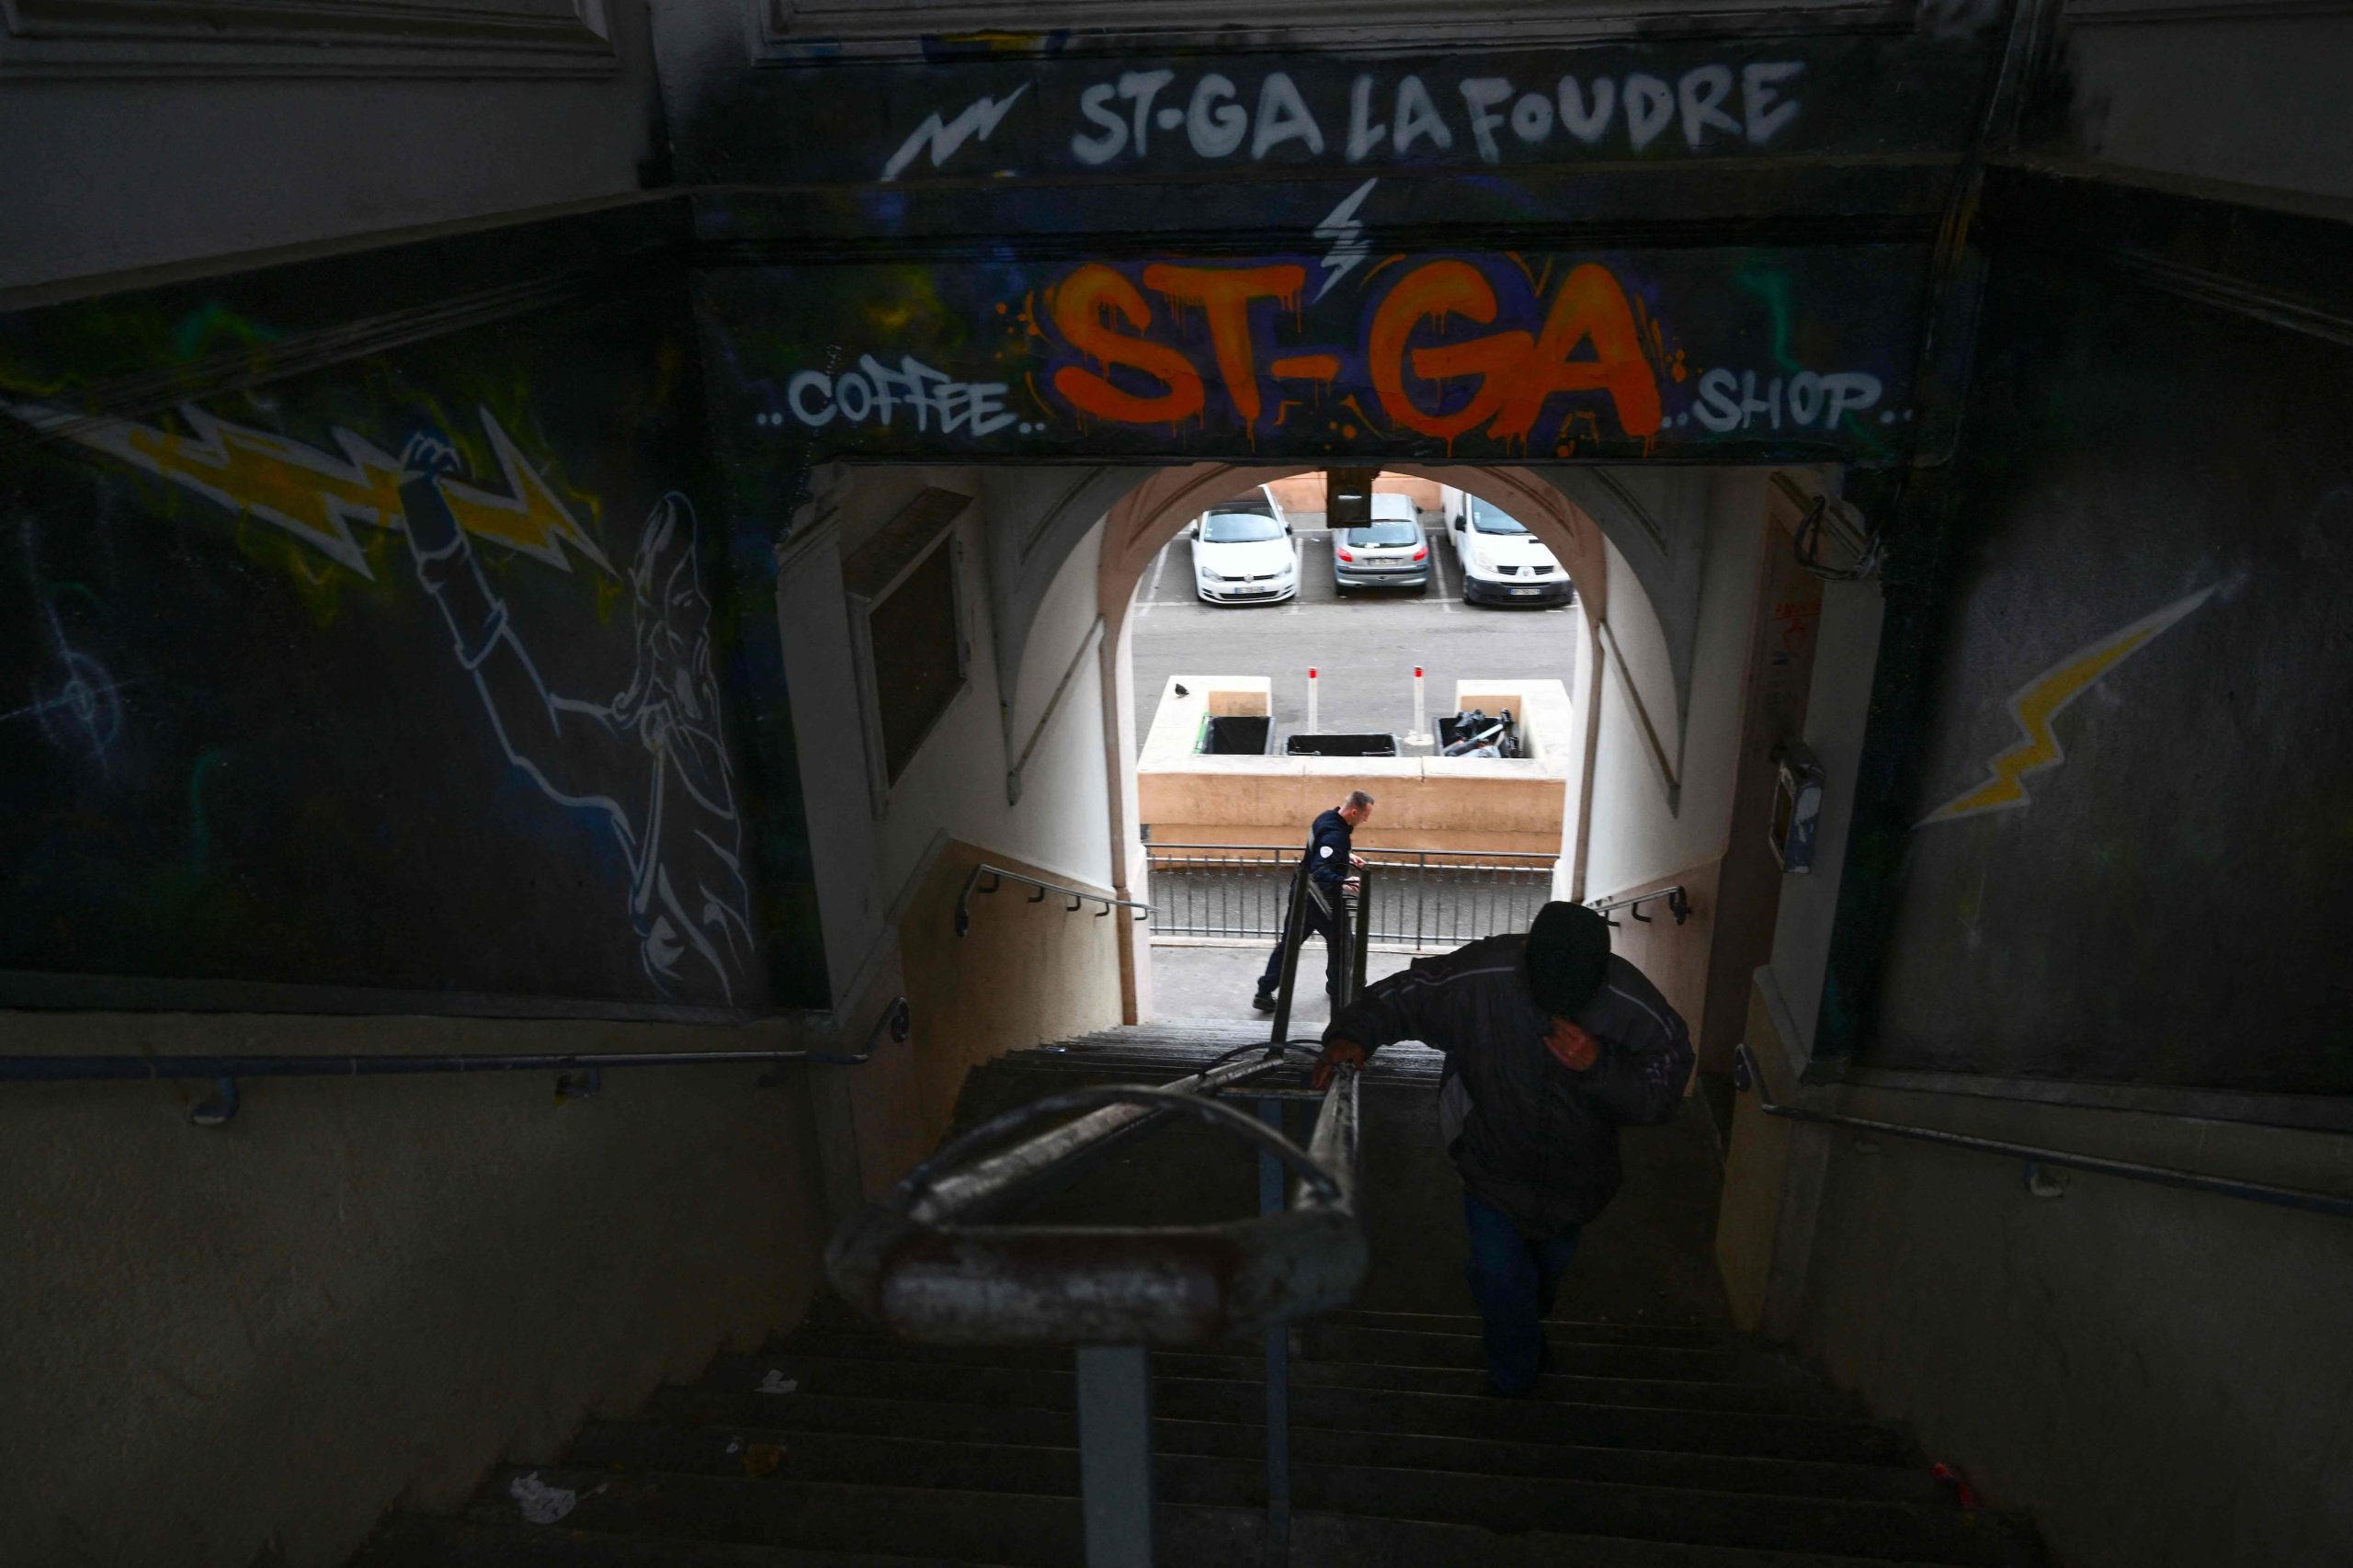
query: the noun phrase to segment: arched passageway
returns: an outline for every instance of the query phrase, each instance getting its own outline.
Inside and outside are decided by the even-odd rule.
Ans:
[[[1153,471],[1111,506],[1103,521],[1096,588],[1097,609],[1105,631],[1099,645],[1104,715],[1106,786],[1110,802],[1110,857],[1120,896],[1146,900],[1149,894],[1146,856],[1138,833],[1136,736],[1148,716],[1137,711],[1131,681],[1132,614],[1138,586],[1162,550],[1206,506],[1238,492],[1318,470],[1312,465],[1200,463]],[[1558,889],[1571,898],[1584,896],[1588,796],[1598,735],[1601,628],[1608,622],[1612,584],[1601,527],[1548,480],[1525,467],[1396,465],[1382,472],[1453,485],[1503,507],[1543,540],[1577,586],[1583,610],[1573,634],[1580,638],[1578,690],[1572,694],[1577,731],[1564,810]],[[1121,963],[1135,978],[1124,988],[1138,1009],[1149,987],[1147,949],[1128,932]],[[1643,588],[1630,580],[1619,592],[1641,596]]]

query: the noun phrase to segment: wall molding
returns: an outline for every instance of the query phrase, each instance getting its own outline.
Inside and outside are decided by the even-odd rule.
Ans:
[[[2353,1133],[2353,1096],[2281,1094],[2058,1079],[2038,1079],[1852,1066],[1847,1067],[1833,1081],[1851,1090],[1999,1100],[2086,1110],[2126,1112],[2176,1119],[2227,1122],[2294,1131]]]
[[[1996,165],[1988,189],[1986,235],[1997,253],[2011,246],[2109,268],[2156,292],[2330,342],[2353,346],[2353,205],[2329,201],[2280,206],[2257,199],[2270,193],[2219,182],[2164,179],[2106,165],[2007,159]]]
[[[253,389],[540,312],[640,292],[676,275],[675,252],[665,241],[636,235],[620,239],[595,231],[602,213],[586,215],[590,230],[566,230],[568,247],[550,230],[547,258],[569,253],[573,261],[460,292],[444,293],[274,337],[259,348],[249,342],[203,356],[91,381],[55,400],[71,409],[73,419],[41,429],[0,420],[0,452],[18,444],[65,437],[124,419],[145,418],[180,405]],[[422,278],[533,266],[517,248],[518,233],[540,227],[529,222],[413,244],[414,260],[404,269]],[[257,294],[317,295],[353,285],[405,246],[384,246],[238,275]],[[169,315],[225,296],[217,281],[208,285],[178,283],[73,300],[13,313],[27,325],[28,361],[37,357],[43,316],[69,323],[76,312],[130,301],[151,301]],[[642,210],[632,210],[622,222],[633,223]]]
[[[1011,52],[1072,54],[1194,42],[1213,43],[1225,54],[1256,43],[1269,52],[1312,44],[1355,51],[1427,53],[1433,44],[1494,44],[1522,48],[1645,32],[1768,35],[1825,30],[1910,31],[1919,16],[1918,0],[1802,0],[1784,6],[1767,0],[1586,0],[1572,6],[1554,0],[1466,0],[1435,15],[1424,0],[1279,0],[1250,8],[1224,0],[1167,0],[1142,12],[1125,0],[753,0],[762,62],[793,64],[872,57],[978,58]]]
[[[1631,708],[1643,743],[1643,753],[1655,769],[1671,815],[1678,814],[1680,784],[1674,760],[1669,758],[1645,704],[1633,681],[1626,662],[1607,620],[1595,622],[1597,637],[1607,654],[1606,661],[1616,675],[1622,694]]]
[[[247,1014],[274,1016],[361,1017],[403,1016],[431,1017],[749,1027],[781,1018],[807,1019],[824,1015],[796,1008],[741,1008],[581,998],[217,979],[0,971],[0,1017],[12,1010],[106,1014]]]
[[[2076,28],[2173,23],[2239,22],[2353,15],[2353,0],[2066,0],[2063,12],[2065,23]]]
[[[427,4],[421,0],[0,0],[0,77],[503,76],[606,76],[619,71],[605,0],[465,0],[464,4]]]
[[[1086,659],[1094,653],[1107,629],[1105,619],[1098,614],[1089,626],[1025,744],[1008,769],[1006,779],[1007,805],[1018,803],[1022,780],[1029,760],[1059,711]]]

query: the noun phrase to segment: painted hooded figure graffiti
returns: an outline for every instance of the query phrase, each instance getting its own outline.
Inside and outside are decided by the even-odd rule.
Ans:
[[[645,520],[628,577],[633,595],[636,663],[627,686],[606,703],[551,694],[440,492],[437,478],[460,467],[454,449],[431,437],[418,436],[404,450],[401,496],[418,576],[450,627],[460,665],[472,678],[503,750],[551,801],[602,814],[629,868],[628,909],[646,974],[665,995],[707,996],[713,986],[731,1004],[747,975],[754,952],[747,891],[740,861],[741,829],[713,670],[710,605],[697,576],[698,520],[686,496],[664,495]]]

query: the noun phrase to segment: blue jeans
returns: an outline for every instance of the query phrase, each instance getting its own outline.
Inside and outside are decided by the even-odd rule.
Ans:
[[[1499,1392],[1515,1395],[1529,1392],[1540,1374],[1544,1352],[1540,1324],[1552,1307],[1558,1281],[1576,1252],[1580,1231],[1574,1226],[1542,1241],[1527,1239],[1510,1219],[1465,1190],[1464,1215],[1471,1249],[1464,1273],[1481,1314],[1489,1380]]]

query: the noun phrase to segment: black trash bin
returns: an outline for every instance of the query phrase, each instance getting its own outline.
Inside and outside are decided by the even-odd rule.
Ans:
[[[1401,755],[1398,738],[1394,733],[1293,733],[1285,738],[1283,755],[1289,756],[1323,756],[1353,757],[1394,756]]]
[[[1265,716],[1210,716],[1205,718],[1196,749],[1196,755],[1241,756],[1264,756],[1269,752],[1273,728],[1271,718]]]

